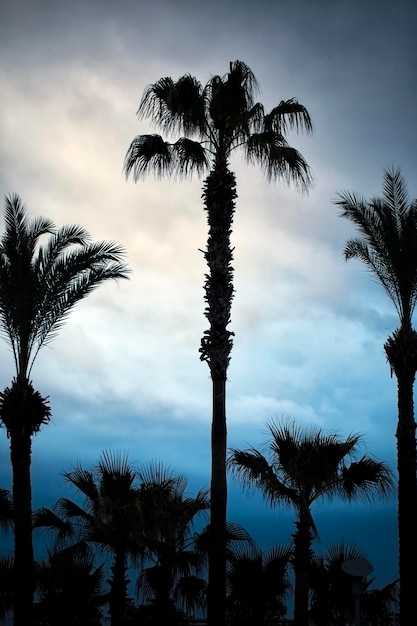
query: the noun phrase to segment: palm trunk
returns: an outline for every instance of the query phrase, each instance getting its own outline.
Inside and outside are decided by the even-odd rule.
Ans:
[[[416,621],[417,615],[415,599],[415,584],[414,579],[410,572],[414,572],[417,559],[417,469],[416,442],[416,426],[414,418],[413,386],[417,369],[417,333],[409,327],[403,327],[390,337],[384,347],[390,364],[397,378],[398,406],[398,419],[396,435],[397,441],[398,499],[399,574],[400,584],[400,626],[405,626]]]
[[[124,547],[120,548],[116,548],[114,560],[111,570],[113,575],[110,584],[110,596],[109,609],[111,626],[123,626],[125,619],[126,602],[127,592],[127,586],[129,582],[126,578],[126,560]]]
[[[312,538],[308,522],[304,521],[301,517],[296,523],[296,531],[293,536],[294,542],[293,564],[295,577],[294,604],[294,626],[308,626],[309,620],[309,574],[311,559],[311,544]]]
[[[32,437],[50,417],[50,410],[47,400],[34,390],[32,384],[23,376],[14,377],[11,387],[4,390],[0,395],[0,416],[7,429],[7,433],[10,438],[10,453],[12,469],[12,489],[14,524],[14,626],[32,626],[33,620],[33,601],[35,585],[35,570],[32,529],[31,451]]]
[[[399,544],[400,612],[400,626],[404,626],[417,619],[415,581],[410,573],[414,571],[417,561],[417,514],[416,457],[416,441],[415,437],[416,425],[414,420],[413,395],[414,373],[407,376],[402,374],[397,380],[398,396],[398,422],[396,434],[397,442],[398,498],[398,528]]]
[[[12,489],[14,513],[14,557],[15,579],[14,602],[14,626],[31,626],[33,622],[34,577],[35,573],[32,531],[32,498],[30,468],[31,464],[31,437],[24,428],[13,428],[10,434],[10,446],[13,481]]]
[[[217,164],[205,182],[203,196],[208,216],[209,234],[205,256],[209,269],[205,284],[205,299],[207,303],[205,314],[210,324],[210,329],[206,331],[201,343],[201,359],[208,363],[212,380],[211,479],[210,496],[211,502],[207,610],[207,626],[223,626],[226,621],[226,530],[227,508],[226,454],[227,444],[226,407],[226,384],[227,372],[232,346],[232,333],[226,328],[230,322],[230,314],[233,295],[233,283],[232,252],[230,241],[236,194],[235,178],[225,164]]]

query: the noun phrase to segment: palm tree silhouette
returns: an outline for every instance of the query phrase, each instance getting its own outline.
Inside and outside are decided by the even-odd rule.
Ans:
[[[286,607],[283,600],[289,589],[289,582],[287,576],[287,571],[292,551],[291,546],[275,546],[264,550],[255,545],[237,549],[228,564],[228,609],[229,621],[232,626],[259,626],[278,623],[284,616],[286,612]]]
[[[142,523],[142,515],[140,493],[136,470],[131,465],[126,455],[116,452],[104,451],[97,465],[90,471],[79,466],[69,472],[64,472],[64,477],[84,499],[83,506],[68,498],[59,498],[52,510],[45,508],[40,509],[34,513],[34,528],[47,528],[56,534],[55,551],[67,549],[74,553],[83,555],[86,545],[92,546],[93,554],[111,554],[111,569],[109,601],[109,612],[112,626],[120,626],[124,621],[127,599],[127,589],[129,581],[127,575],[129,557],[138,557],[142,549],[140,534]]]
[[[341,208],[341,216],[350,220],[358,229],[362,237],[349,239],[344,250],[345,259],[359,259],[376,277],[395,307],[399,320],[399,326],[386,341],[384,348],[390,366],[397,379],[398,417],[396,433],[397,444],[398,494],[399,576],[400,580],[400,623],[404,626],[409,623],[410,615],[415,614],[415,586],[410,573],[415,567],[417,555],[417,481],[416,426],[414,418],[414,404],[413,389],[417,365],[417,333],[412,326],[412,318],[417,300],[417,199],[410,202],[406,184],[399,169],[384,170],[383,196],[367,201],[357,194],[346,192],[338,194],[336,205]]]
[[[329,546],[323,553],[314,557],[312,565],[312,592],[310,616],[310,623],[319,626],[344,626],[348,623],[353,623],[355,618],[354,597],[352,591],[352,578],[342,570],[342,563],[347,560],[354,559],[368,560],[366,554],[355,545],[342,540]],[[362,588],[360,606],[361,622],[370,626],[389,626],[394,623],[393,617],[397,609],[398,600],[397,581],[389,583],[380,589],[370,588],[375,579],[365,576],[362,580]]]
[[[212,539],[209,555],[208,598],[208,626],[224,625],[226,604],[226,528],[227,506],[226,457],[227,445],[226,406],[226,379],[232,345],[233,332],[228,329],[233,295],[233,269],[231,265],[233,254],[230,242],[237,193],[235,176],[230,170],[230,156],[235,149],[242,148],[249,163],[258,164],[270,180],[284,179],[287,183],[294,182],[300,189],[307,190],[311,183],[308,165],[300,153],[288,145],[285,135],[289,129],[312,131],[312,123],[306,108],[293,99],[282,101],[267,114],[255,97],[259,90],[255,76],[247,65],[238,60],[230,63],[229,72],[223,76],[214,76],[204,85],[187,73],[176,81],[166,76],[145,89],[138,110],[139,118],[149,117],[153,124],[169,135],[183,133],[180,138],[171,143],[158,134],[139,135],[132,142],[125,157],[124,168],[127,178],[131,173],[136,181],[153,171],[158,178],[163,175],[185,177],[195,172],[200,175],[209,172],[203,186],[203,196],[209,229],[205,258],[209,269],[204,286],[206,304],[205,314],[210,326],[201,340],[200,358],[208,364],[212,381],[211,478],[210,486]]]
[[[105,573],[103,565],[95,566],[92,555],[86,554],[81,554],[71,550],[61,551],[48,550],[47,559],[37,565],[37,588],[38,600],[35,604],[35,623],[62,626],[101,626],[103,614],[102,606],[108,601],[104,592]]]
[[[206,603],[206,581],[202,575],[206,565],[206,556],[198,547],[199,533],[195,533],[195,525],[199,519],[204,519],[209,509],[209,501],[206,489],[199,490],[195,496],[186,495],[188,481],[184,475],[175,474],[161,462],[152,462],[138,470],[138,476],[140,480],[140,498],[143,515],[143,524],[141,530],[141,541],[143,545],[142,560],[142,569],[138,579],[137,590],[144,600],[148,603],[145,607],[148,616],[153,618],[155,624],[172,622],[176,616],[188,615],[196,609],[202,609]]]
[[[34,389],[29,377],[34,362],[41,347],[54,337],[75,305],[99,285],[110,279],[126,278],[128,270],[122,260],[124,252],[122,247],[112,242],[91,243],[88,232],[78,225],[65,226],[57,230],[52,221],[43,217],[30,219],[18,195],[6,197],[4,215],[5,229],[0,241],[0,326],[7,343],[11,346],[15,362],[16,374],[11,384],[0,396],[0,420],[4,423],[9,438],[12,469],[12,492],[14,515],[14,561],[17,585],[15,591],[14,626],[29,626],[32,619],[34,583],[34,565],[32,531],[32,503],[30,470],[32,437],[49,421],[51,411],[47,399]]]
[[[258,488],[271,506],[282,505],[292,507],[296,514],[293,557],[293,564],[295,576],[294,621],[295,626],[308,626],[309,571],[312,555],[311,546],[313,538],[318,537],[318,532],[311,513],[311,507],[315,502],[340,497],[349,501],[362,499],[370,500],[375,496],[385,497],[391,492],[392,486],[391,470],[382,462],[377,462],[365,454],[358,460],[350,460],[357,455],[362,438],[357,434],[352,434],[341,440],[336,434],[324,432],[321,428],[314,426],[304,429],[291,422],[270,422],[267,426],[271,439],[267,446],[268,458],[255,448],[245,450],[231,449],[228,461],[233,474],[241,479],[245,488]]]

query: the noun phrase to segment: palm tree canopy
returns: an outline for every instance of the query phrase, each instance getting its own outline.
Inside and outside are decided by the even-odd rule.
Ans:
[[[340,215],[352,221],[358,229],[362,237],[348,240],[344,252],[346,260],[355,258],[363,262],[368,269],[375,274],[397,311],[402,326],[411,326],[411,319],[417,300],[417,199],[410,201],[406,184],[399,169],[386,169],[384,172],[383,193],[382,197],[375,197],[368,201],[356,193],[346,192],[339,193],[335,204],[341,208]]]
[[[56,230],[52,221],[42,217],[30,219],[19,197],[15,193],[5,199],[4,215],[5,229],[0,241],[0,327],[13,352],[18,377],[27,377],[39,350],[47,341],[52,340],[77,302],[82,299],[99,285],[109,279],[124,279],[128,277],[129,270],[123,261],[124,249],[114,242],[91,242],[89,233],[79,225],[68,225]]]
[[[391,471],[384,463],[376,461],[366,455],[355,461],[351,459],[357,454],[362,438],[357,434],[351,434],[344,440],[339,438],[337,434],[324,432],[320,427],[300,428],[293,422],[278,423],[271,421],[267,426],[272,439],[268,445],[268,458],[261,452],[253,448],[246,450],[231,449],[228,461],[229,466],[234,474],[241,479],[246,488],[259,488],[270,505],[274,506],[282,504],[294,507],[299,515],[307,518],[312,529],[316,532],[310,509],[313,502],[338,496],[348,500],[355,499],[371,500],[375,496],[387,497],[391,492],[393,486]]]
[[[259,92],[257,81],[250,68],[241,61],[230,62],[229,72],[223,76],[214,76],[204,85],[188,73],[175,81],[168,77],[162,78],[145,89],[137,113],[140,118],[150,118],[151,123],[169,136],[179,133],[184,135],[172,143],[155,134],[139,135],[132,142],[126,155],[124,169],[127,176],[132,172],[136,181],[152,171],[158,177],[164,175],[186,177],[194,171],[201,175],[214,164],[227,163],[231,153],[235,148],[243,147],[247,162],[259,164],[269,180],[283,179],[288,182],[293,182],[305,191],[312,182],[308,166],[301,154],[288,144],[284,134],[289,130],[312,132],[313,128],[312,121],[305,107],[294,98],[281,102],[266,114],[263,105],[255,100]]]

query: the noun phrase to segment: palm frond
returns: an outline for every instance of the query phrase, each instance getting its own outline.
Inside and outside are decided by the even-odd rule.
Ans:
[[[340,477],[343,487],[340,491],[340,495],[347,500],[356,500],[373,501],[376,497],[385,499],[391,497],[394,491],[394,485],[393,474],[386,464],[375,460],[365,455],[357,461],[352,463],[348,466],[342,467]]]
[[[272,506],[276,506],[284,503],[294,505],[294,500],[296,496],[296,492],[285,484],[276,474],[273,467],[262,454],[254,448],[242,451],[232,448],[228,457],[227,464],[233,475],[239,479],[244,489],[251,491],[254,488],[259,489],[267,501]]]
[[[195,172],[200,175],[207,171],[209,164],[208,152],[200,142],[194,141],[184,137],[182,137],[172,145],[172,152],[176,154],[175,164],[176,162],[175,174],[181,178],[185,178]]]
[[[289,185],[292,183],[300,190],[306,192],[310,187],[312,183],[312,178],[309,166],[302,155],[295,149],[289,146],[283,136],[277,133],[270,131],[255,133],[250,136],[246,144],[246,158],[248,163],[260,166],[270,181],[282,180]]]
[[[205,115],[203,93],[203,88],[197,79],[186,73],[175,82],[171,78],[165,77],[147,87],[144,92],[137,112],[140,118],[149,117],[152,123],[167,133],[179,132],[191,135],[201,132],[205,125]]]
[[[361,237],[349,239],[344,251],[346,260],[356,258],[362,262],[376,277],[396,308],[401,324],[411,324],[411,318],[417,302],[417,205],[416,201],[410,203],[405,182],[399,170],[386,169],[384,173],[383,196],[366,201],[363,197],[351,192],[339,193],[335,204],[341,208],[340,216],[350,220],[359,230]]]
[[[137,181],[144,178],[152,171],[157,179],[165,175],[170,176],[175,172],[175,164],[171,145],[163,140],[161,136],[156,134],[151,135],[138,135],[132,142],[126,154],[123,169],[127,179],[132,172],[134,181]]]
[[[264,125],[265,131],[271,131],[280,134],[285,135],[288,130],[304,131],[308,133],[313,133],[313,125],[312,120],[306,108],[298,102],[294,97],[285,101],[281,101],[277,106],[273,108],[269,114],[265,115],[264,120]]]

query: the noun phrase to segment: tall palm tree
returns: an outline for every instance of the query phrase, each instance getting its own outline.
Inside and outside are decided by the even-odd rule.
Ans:
[[[417,300],[417,199],[410,201],[406,184],[399,169],[384,170],[383,195],[367,201],[357,194],[348,192],[338,194],[336,205],[341,208],[341,216],[347,218],[357,227],[361,237],[348,240],[344,251],[345,259],[358,259],[374,274],[395,307],[399,320],[399,326],[386,341],[384,348],[390,366],[397,379],[398,417],[396,433],[397,446],[399,566],[400,590],[400,623],[404,626],[415,612],[415,586],[409,573],[415,566],[417,555],[417,483],[416,426],[414,416],[414,402],[413,389],[417,366],[417,333],[411,323]]]
[[[267,447],[268,456],[254,448],[246,450],[231,449],[228,462],[233,474],[242,480],[244,487],[258,488],[271,506],[285,505],[293,508],[296,514],[293,559],[295,577],[294,626],[308,626],[309,573],[312,554],[311,547],[313,538],[319,537],[311,512],[313,503],[338,497],[348,500],[370,500],[377,495],[383,497],[388,496],[392,488],[391,471],[383,462],[379,462],[366,455],[356,460],[362,438],[357,434],[351,434],[345,439],[340,439],[337,434],[324,432],[320,427],[301,428],[293,422],[271,422],[267,425],[271,439]]]
[[[232,250],[230,242],[237,193],[235,175],[230,169],[230,156],[235,149],[242,148],[249,163],[258,164],[270,180],[283,179],[306,191],[311,182],[308,165],[300,153],[288,145],[285,135],[289,129],[312,131],[312,123],[306,108],[294,99],[282,101],[267,114],[263,105],[255,100],[259,90],[255,76],[247,65],[238,60],[230,63],[229,72],[223,76],[215,75],[204,85],[187,73],[176,81],[166,76],[145,89],[138,110],[139,118],[148,117],[154,125],[171,137],[178,133],[183,135],[171,143],[158,134],[139,135],[132,142],[125,157],[124,168],[127,177],[132,174],[135,181],[153,172],[159,177],[163,175],[185,178],[195,172],[199,175],[208,173],[203,186],[203,197],[209,228],[207,247],[204,255],[209,269],[205,283],[206,316],[210,326],[201,340],[200,358],[208,364],[212,381],[211,479],[210,483],[212,540],[209,558],[208,602],[208,626],[221,626],[225,619],[226,589],[226,561],[225,557],[227,502],[226,462],[227,440],[226,415],[226,380],[232,345],[233,333],[229,329],[233,288]]]
[[[48,528],[57,534],[56,550],[71,546],[75,549],[84,547],[85,543],[93,547],[93,551],[102,555],[111,554],[111,568],[109,603],[111,626],[121,626],[124,620],[127,603],[127,589],[129,581],[127,575],[129,557],[137,557],[141,550],[139,537],[142,521],[142,517],[137,476],[126,455],[114,452],[104,451],[97,465],[91,471],[78,466],[72,471],[64,473],[64,477],[84,499],[83,506],[68,498],[59,498],[52,510],[44,508],[34,512],[34,526],[38,528]]]
[[[9,438],[12,469],[12,492],[14,512],[14,559],[17,582],[14,614],[15,626],[30,625],[33,605],[34,573],[32,530],[32,503],[30,470],[32,437],[49,421],[51,412],[47,399],[34,389],[30,377],[32,366],[41,347],[55,336],[75,305],[99,285],[110,279],[126,278],[128,271],[122,260],[124,253],[122,247],[112,242],[91,243],[89,233],[77,224],[56,229],[52,221],[43,217],[30,219],[18,195],[6,196],[4,211],[5,230],[0,240],[0,328],[13,353],[16,372],[11,384],[0,396],[0,420],[4,423]]]

